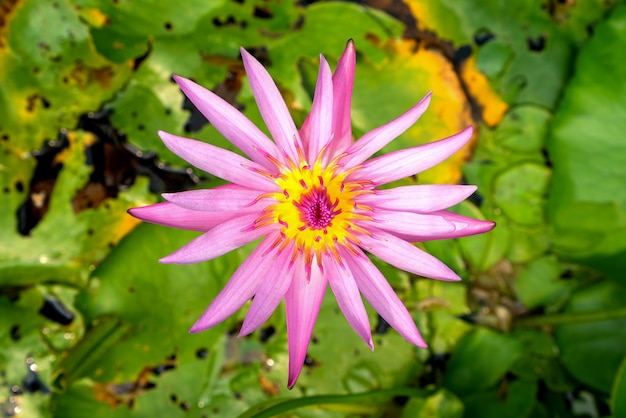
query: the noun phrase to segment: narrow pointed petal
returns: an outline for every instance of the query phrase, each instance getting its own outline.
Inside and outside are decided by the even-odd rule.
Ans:
[[[215,298],[207,309],[194,325],[191,327],[190,332],[194,333],[203,331],[216,325],[223,321],[243,306],[256,292],[263,281],[266,280],[266,274],[270,269],[274,261],[272,255],[271,248],[277,236],[269,234],[240,266],[231,277],[222,290]]]
[[[322,148],[331,140],[331,136],[333,121],[333,89],[332,76],[330,68],[324,57],[320,55],[320,68],[310,115],[309,114],[308,133],[308,143],[303,144],[308,152],[308,161],[311,163],[315,162]]]
[[[252,190],[238,186],[230,185],[216,187],[212,189],[205,189],[193,190],[175,193],[163,193],[162,196],[168,201],[181,207],[197,211],[222,212],[261,212],[268,203],[265,199],[258,199],[261,194],[259,191]]]
[[[164,202],[142,207],[132,208],[128,210],[129,214],[143,221],[168,227],[196,231],[205,232],[218,225],[237,216],[241,216],[241,213],[233,212],[203,212],[186,209],[173,204],[169,202]]]
[[[259,217],[259,213],[251,215],[247,214],[224,222],[197,238],[193,240],[175,252],[161,259],[160,262],[167,264],[191,264],[206,261],[218,257],[255,240],[267,234],[274,225],[258,228],[252,228],[253,223]]]
[[[346,180],[367,180],[373,184],[378,185],[387,183],[411,176],[430,168],[446,159],[462,148],[470,139],[474,130],[471,126],[461,132],[448,138],[437,141],[416,147],[394,152],[375,158],[364,163],[361,169],[350,175]]]
[[[291,284],[285,296],[286,321],[287,325],[289,362],[288,373],[288,388],[292,388],[295,384],[303,366],[313,328],[319,312],[327,284],[327,278],[320,270],[316,261],[312,262],[310,281],[307,282],[302,256],[296,263],[297,269]]]
[[[366,299],[388,324],[400,334],[406,340],[419,347],[427,347],[418,330],[410,314],[389,284],[385,278],[369,259],[366,255],[359,251],[360,254],[356,256],[344,250],[342,256],[352,272],[358,287],[360,291]]]
[[[239,337],[247,335],[259,328],[272,314],[285,295],[291,283],[294,273],[293,265],[291,261],[294,249],[294,245],[290,245],[281,251],[274,252],[272,256],[273,260],[272,265],[266,273],[266,279],[261,285],[255,294],[252,303],[240,330]]]
[[[242,48],[240,49],[247,76],[259,110],[267,127],[278,146],[281,149],[294,161],[298,160],[297,146],[302,148],[300,137],[292,118],[282,97],[272,78],[264,67],[250,54]]]
[[[336,298],[340,308],[350,325],[372,350],[374,349],[371,333],[370,322],[354,278],[347,265],[340,266],[334,258],[328,257],[324,259],[324,267],[332,290]]]
[[[376,210],[372,213],[373,221],[360,221],[360,225],[366,225],[365,229],[367,230],[371,227],[384,230],[393,233],[410,234],[418,231],[425,234],[433,236],[442,236],[454,232],[456,227],[454,223],[450,221],[445,217],[440,215],[413,213],[411,212]]]
[[[281,156],[275,144],[257,127],[237,109],[211,91],[200,86],[192,81],[179,76],[173,76],[183,92],[198,109],[217,130],[234,145],[241,150],[253,160],[267,169],[276,170],[275,166],[264,156],[268,154],[280,160]]]
[[[333,126],[332,131],[334,135],[330,148],[330,155],[333,156],[340,154],[349,147],[352,142],[351,103],[354,81],[356,62],[356,53],[353,40],[349,40],[347,44],[345,50],[340,58],[332,79],[333,85]]]
[[[444,217],[449,222],[454,225],[454,230],[450,232],[436,235],[426,233],[425,231],[408,231],[395,234],[402,239],[411,242],[419,242],[431,240],[459,238],[484,233],[489,231],[495,227],[495,222],[475,219],[456,214],[452,212],[442,210],[431,213],[432,215]]]
[[[234,153],[207,143],[174,135],[159,130],[158,134],[167,147],[178,156],[200,169],[230,182],[256,190],[269,191],[275,191],[279,188],[271,177],[259,173],[266,171],[263,167]]]
[[[453,281],[461,280],[458,275],[437,258],[421,250],[410,243],[384,231],[370,228],[371,236],[363,234],[358,236],[360,243],[360,247],[390,264],[402,270],[422,276],[440,280]]]
[[[369,132],[364,135],[349,147],[346,151],[347,156],[341,159],[341,163],[349,168],[360,164],[393,140],[403,133],[417,121],[429,106],[432,92],[429,92],[422,100],[402,115],[392,121]]]
[[[445,217],[448,221],[453,222],[457,225],[457,232],[463,232],[463,235],[459,235],[454,237],[474,235],[487,232],[494,228],[496,224],[495,222],[475,219],[444,210],[433,212],[433,214]]]
[[[366,194],[359,197],[358,203],[373,207],[377,209],[382,209],[423,213],[427,213],[444,209],[455,205],[469,197],[478,187],[471,185],[414,185],[412,186],[403,186],[390,189],[377,189],[371,194]]]

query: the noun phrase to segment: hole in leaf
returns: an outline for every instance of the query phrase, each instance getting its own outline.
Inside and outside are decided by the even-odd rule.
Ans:
[[[304,361],[304,366],[311,368],[313,367],[317,367],[319,364],[314,358],[307,354]]]
[[[275,333],[276,331],[274,327],[270,325],[261,329],[259,335],[260,342],[263,343],[267,342]]]
[[[378,334],[383,335],[387,333],[391,327],[390,326],[379,314],[378,316],[378,321],[375,328],[375,333]]]
[[[484,28],[479,28],[474,35],[474,40],[475,44],[479,46],[483,45],[496,37],[495,34],[488,29]]]
[[[50,296],[45,296],[44,303],[39,312],[41,315],[49,319],[62,325],[68,325],[72,323],[75,317],[74,313],[66,307],[62,301],[54,297]]]
[[[265,19],[271,18],[273,16],[272,12],[268,8],[260,6],[256,6],[253,13],[254,17]]]
[[[541,51],[545,48],[546,44],[546,40],[545,36],[541,35],[535,38],[527,38],[527,40],[528,46],[531,51],[537,51],[537,52]]]
[[[143,54],[134,59],[133,64],[133,70],[137,70],[140,66],[151,53],[152,51],[152,41],[148,39],[148,46],[146,52]]]
[[[23,379],[22,384],[25,390],[30,393],[39,392],[46,394],[50,393],[50,390],[44,383],[40,378],[37,372],[29,370],[25,378]]]
[[[21,338],[21,333],[20,326],[17,324],[16,324],[11,327],[10,332],[11,339],[14,341],[19,341]]]
[[[195,354],[197,359],[205,359],[207,358],[209,354],[209,350],[205,348],[200,348],[198,349],[197,349]]]

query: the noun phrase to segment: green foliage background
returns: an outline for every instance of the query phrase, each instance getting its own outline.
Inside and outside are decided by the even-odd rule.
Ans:
[[[620,1],[465,1],[317,2],[238,0],[164,2],[149,0],[2,0],[0,8],[0,415],[30,417],[134,417],[285,416],[520,417],[626,417],[626,188],[626,60],[626,6]],[[335,64],[348,39],[354,39],[359,53],[352,116],[357,136],[400,114],[433,88],[433,106],[454,98],[465,117],[437,107],[394,143],[395,148],[431,141],[453,133],[469,117],[478,130],[475,149],[461,169],[465,183],[478,184],[480,197],[455,208],[459,213],[497,221],[496,230],[482,236],[422,244],[463,276],[463,283],[439,283],[379,265],[410,310],[430,349],[416,349],[383,325],[370,308],[376,350],[371,354],[344,320],[331,294],[324,300],[302,376],[293,391],[286,390],[287,358],[284,314],[280,308],[261,331],[239,340],[235,336],[245,312],[204,333],[191,335],[186,332],[249,252],[248,246],[211,262],[186,266],[157,264],[158,260],[198,234],[133,222],[125,210],[157,201],[159,192],[181,184],[212,187],[217,181],[190,169],[162,145],[155,133],[160,129],[231,147],[209,124],[187,133],[191,114],[171,76],[178,73],[223,94],[259,126],[263,126],[242,70],[238,47],[243,46],[261,58],[277,81],[299,125],[310,107],[319,53]],[[462,73],[471,61],[495,96],[479,93]],[[485,115],[497,100],[505,104],[506,112],[492,124]],[[40,214],[33,228],[24,228],[24,210]],[[101,131],[88,130],[86,120],[106,120]],[[435,172],[418,180],[445,181],[445,175]]]

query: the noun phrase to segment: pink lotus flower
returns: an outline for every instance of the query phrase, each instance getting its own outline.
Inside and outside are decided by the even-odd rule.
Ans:
[[[394,329],[408,341],[420,347],[426,347],[411,316],[384,277],[366,256],[363,249],[398,268],[417,275],[443,280],[460,280],[458,276],[442,262],[414,246],[411,242],[460,237],[485,232],[493,228],[495,223],[468,218],[444,210],[470,196],[477,187],[464,185],[419,185],[382,189],[378,186],[421,172],[446,159],[466,144],[472,135],[471,127],[446,139],[368,159],[417,121],[429,104],[430,94],[398,118],[370,132],[353,143],[350,119],[350,109],[355,67],[354,43],[349,42],[333,75],[324,57],[320,55],[320,68],[311,112],[301,129],[297,129],[275,84],[262,65],[242,48],[241,54],[254,96],[273,141],[237,110],[215,94],[182,77],[174,77],[181,89],[217,130],[247,155],[249,159],[209,144],[161,132],[160,137],[171,151],[195,166],[232,183],[211,189],[164,194],[165,202],[130,210],[130,214],[145,221],[167,226],[205,232],[184,247],[160,260],[164,263],[196,263],[212,259],[260,238],[262,242],[243,263],[189,332],[200,332],[220,323],[254,297],[239,335],[247,335],[262,326],[284,297],[288,332],[289,366],[288,387],[293,387],[300,373],[316,318],[328,282],[349,324],[373,350],[370,325],[361,294]]]

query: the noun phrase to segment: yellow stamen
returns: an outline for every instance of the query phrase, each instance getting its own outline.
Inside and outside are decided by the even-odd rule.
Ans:
[[[340,255],[336,247],[340,245],[346,246],[350,252],[352,245],[359,241],[354,237],[353,232],[368,233],[353,223],[357,220],[372,219],[362,212],[369,210],[368,206],[356,205],[354,198],[369,191],[367,183],[346,181],[349,172],[341,172],[340,168],[334,161],[324,168],[321,151],[320,156],[314,165],[310,165],[302,158],[300,165],[296,166],[292,160],[287,157],[287,166],[283,166],[280,174],[274,178],[281,191],[273,193],[272,197],[277,202],[265,209],[266,213],[257,220],[256,224],[260,226],[272,222],[281,225],[281,237],[286,242],[295,242],[294,256],[297,251],[304,256],[305,265],[310,267],[315,257],[320,267],[324,255],[329,254],[340,262]],[[298,149],[299,154],[303,151]]]

